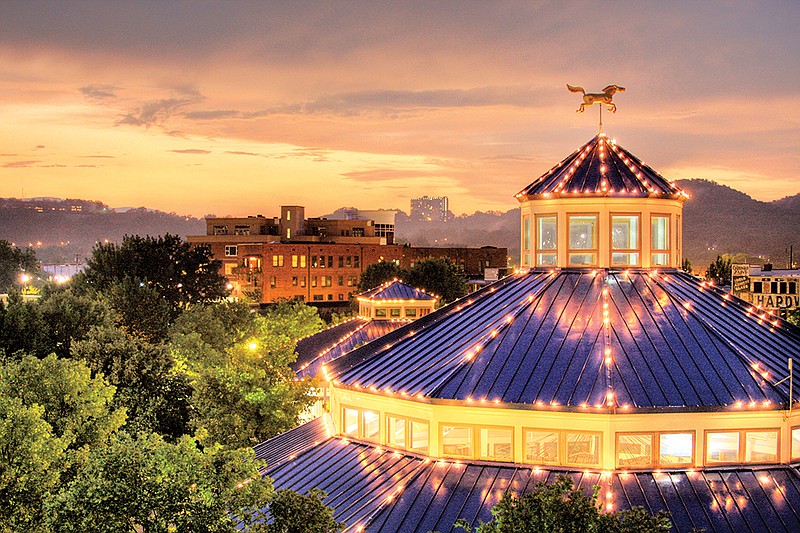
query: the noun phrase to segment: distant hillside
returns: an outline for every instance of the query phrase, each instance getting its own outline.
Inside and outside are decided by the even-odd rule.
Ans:
[[[684,208],[684,256],[690,259],[696,269],[702,269],[723,253],[747,255],[753,263],[770,261],[779,266],[786,266],[789,245],[794,245],[795,257],[800,259],[800,194],[771,202],[758,201],[735,189],[706,180],[694,179],[676,182],[691,195]],[[99,202],[44,198],[33,204],[28,200],[0,199],[0,238],[25,246],[29,243],[35,244],[38,258],[45,262],[73,261],[87,257],[96,241],[120,241],[125,234],[154,235],[170,233],[182,236],[205,233],[204,220],[140,208],[118,212]],[[512,258],[518,258],[520,233],[518,208],[504,212],[477,212],[471,215],[461,215],[448,222],[417,222],[401,212],[396,216],[396,237],[399,242],[423,246],[507,247]]]
[[[119,242],[125,234],[149,235],[176,234],[184,237],[191,234],[201,234],[205,232],[205,220],[141,208],[118,212],[99,202],[79,200],[64,200],[47,198],[39,202],[0,199],[0,238],[15,243],[21,247],[31,244],[36,250],[37,258],[46,263],[71,262],[90,256],[94,242],[101,241]]]

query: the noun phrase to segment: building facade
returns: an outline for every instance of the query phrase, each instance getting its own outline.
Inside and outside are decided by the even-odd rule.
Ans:
[[[448,197],[434,197],[422,196],[424,197],[412,199],[411,202],[410,219],[419,221],[446,222],[452,218],[452,214],[449,209],[449,201]]]
[[[773,269],[772,265],[756,266],[736,264],[732,265],[731,288],[734,295],[761,308],[783,313],[790,312],[800,307],[800,269]]]
[[[262,216],[214,218],[206,219],[207,235],[188,237],[188,242],[195,246],[204,246],[222,263],[221,272],[228,279],[232,297],[266,303],[284,300],[301,300],[311,302],[347,301],[356,293],[361,273],[370,264],[387,261],[407,269],[425,258],[445,258],[453,261],[465,277],[483,279],[486,268],[496,269],[505,275],[508,261],[506,248],[419,248],[393,244],[393,226],[381,235],[376,234],[376,222],[368,219],[347,219],[305,218],[303,206],[281,206],[281,217],[267,218]]]

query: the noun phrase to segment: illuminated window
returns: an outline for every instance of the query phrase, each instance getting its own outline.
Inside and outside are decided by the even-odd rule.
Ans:
[[[531,462],[539,464],[559,464],[559,434],[557,431],[537,430],[525,430],[525,460]]]
[[[375,317],[378,318],[384,318],[388,315],[386,309],[375,308]]]
[[[284,256],[282,255],[273,255],[272,257],[273,267],[283,267],[284,265]]]
[[[401,315],[401,309],[399,308],[391,308],[390,311],[390,317],[395,318],[399,318]]]
[[[379,435],[379,416],[378,412],[366,410],[362,412],[362,420],[363,428],[362,435],[365,439],[378,441]]]
[[[742,431],[706,432],[706,463],[771,463],[778,462],[778,450],[779,434],[778,430],[740,430]]]
[[[580,466],[598,466],[600,462],[600,434],[580,432],[568,432],[566,435],[566,464]]]
[[[429,426],[427,422],[415,421],[411,420],[411,430],[410,447],[411,449],[423,452],[427,452],[429,448]]]
[[[530,215],[523,215],[522,220],[522,250],[527,251],[531,249],[531,236]]]
[[[611,215],[611,266],[636,266],[640,264],[639,215]]]
[[[731,463],[739,461],[739,448],[740,432],[736,431],[730,432],[710,432],[706,434],[706,463]]]
[[[292,266],[293,268],[297,268],[299,263],[298,260],[298,256],[296,255],[292,255]]]
[[[644,434],[621,434],[617,435],[617,463],[619,467],[631,467],[635,468],[640,467],[651,466],[653,462],[653,444],[654,436],[651,432]]]
[[[597,215],[571,215],[568,217],[569,235],[569,244],[568,261],[570,265],[577,266],[591,266],[597,264]]]
[[[745,432],[745,439],[744,462],[761,463],[773,463],[778,461],[778,431],[774,430],[766,431],[749,431]]]
[[[557,217],[554,215],[536,216],[536,266],[555,266],[557,259]]]
[[[306,266],[306,255],[301,255],[300,258],[300,266],[301,268],[305,268]]]
[[[232,262],[228,263],[224,263],[224,271],[225,275],[233,275],[234,273],[234,269],[236,268],[237,264]]]
[[[238,246],[236,245],[226,245],[225,248],[225,256],[237,256],[238,254]]]
[[[357,409],[343,408],[342,427],[345,434],[357,437],[359,435],[358,428],[359,417]]]
[[[276,276],[270,276],[270,288],[276,288],[277,280],[276,281]]]
[[[390,414],[387,418],[387,444],[397,447],[405,448],[427,453],[428,449],[429,431],[427,422],[415,420]]]
[[[670,262],[670,219],[669,215],[653,215],[651,218],[651,266],[668,266]]]
[[[448,425],[441,425],[442,454],[450,456],[469,457],[473,457],[473,430],[471,427]]]
[[[686,432],[684,433],[663,433],[659,435],[659,465],[665,467],[690,464],[693,464],[694,438],[694,433]]]
[[[791,457],[794,461],[794,459],[800,458],[800,427],[796,427],[791,429]]]
[[[480,458],[488,459],[509,461],[513,460],[513,429],[509,428],[480,428],[478,437],[480,454]]]
[[[405,311],[405,316],[409,318],[412,318],[417,316],[417,309],[415,308],[406,308]]]

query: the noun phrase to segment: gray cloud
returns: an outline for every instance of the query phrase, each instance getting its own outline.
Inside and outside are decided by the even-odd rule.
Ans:
[[[87,97],[93,100],[102,100],[111,99],[116,97],[115,90],[117,89],[115,86],[103,84],[92,84],[84,87],[80,87],[79,91]]]
[[[253,156],[260,157],[266,157],[262,154],[254,153],[253,152],[239,151],[226,151],[224,152],[225,154],[236,155]]]
[[[38,160],[28,160],[26,161],[15,161],[6,163],[2,165],[2,168],[26,168],[35,166],[42,161]]]
[[[168,150],[169,152],[181,154],[200,155],[206,155],[212,152],[208,150],[198,149],[177,149],[175,150]]]
[[[145,102],[135,109],[128,113],[121,116],[115,125],[120,125],[143,126],[147,128],[155,125],[162,126],[167,120],[173,116],[180,110],[188,105],[195,104],[205,99],[196,89],[188,87],[177,88],[178,96]]]

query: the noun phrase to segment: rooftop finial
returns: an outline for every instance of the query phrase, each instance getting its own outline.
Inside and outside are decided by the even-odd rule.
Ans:
[[[600,131],[602,134],[602,109],[605,105],[611,112],[616,113],[616,105],[612,103],[613,95],[617,92],[624,92],[626,88],[615,84],[605,87],[601,93],[586,93],[582,87],[575,87],[568,84],[566,86],[570,92],[579,92],[583,94],[583,102],[576,112],[583,113],[586,106],[590,106],[596,103],[600,105]]]

